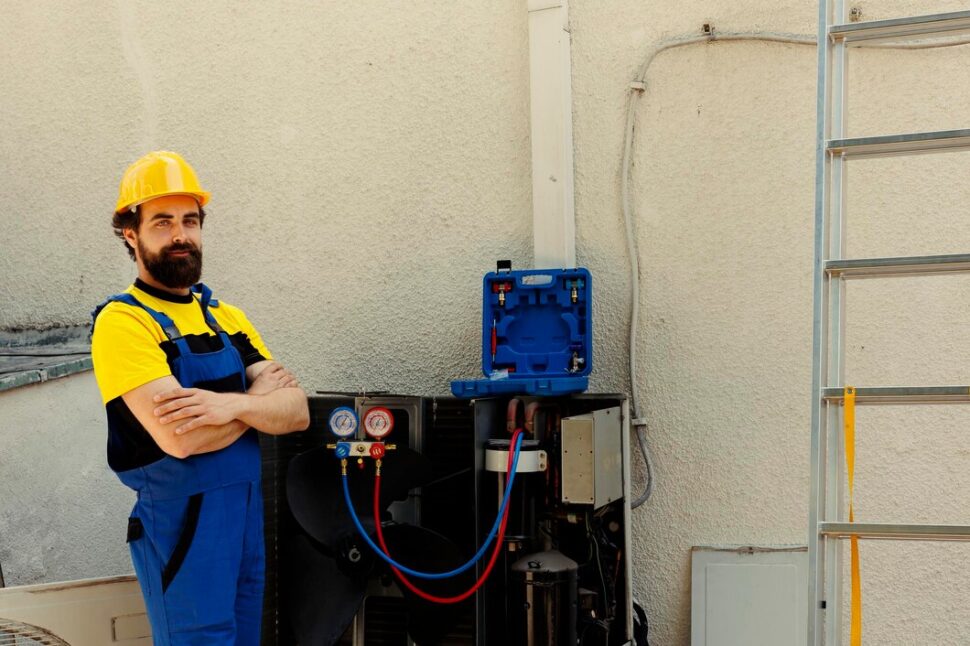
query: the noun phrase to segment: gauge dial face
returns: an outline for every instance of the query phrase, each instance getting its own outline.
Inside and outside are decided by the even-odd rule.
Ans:
[[[379,407],[375,407],[367,412],[364,417],[363,423],[366,434],[375,439],[380,439],[385,437],[393,430],[393,417],[391,413],[387,408]]]
[[[359,424],[357,415],[355,411],[348,407],[339,407],[332,412],[329,419],[329,428],[337,437],[344,438],[350,437],[356,433]]]

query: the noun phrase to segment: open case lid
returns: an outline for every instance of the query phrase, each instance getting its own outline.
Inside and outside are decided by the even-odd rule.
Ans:
[[[483,374],[492,378],[496,372],[507,371],[510,379],[542,377],[571,377],[588,376],[592,367],[592,326],[590,290],[590,273],[585,268],[565,269],[498,271],[486,274],[483,281]]]
[[[592,368],[592,336],[591,279],[589,271],[583,268],[512,271],[507,263],[500,263],[499,270],[485,275],[483,282],[482,351],[482,368],[486,379],[452,382],[452,390],[455,395],[468,397],[508,393],[547,394],[561,394],[585,391],[588,386],[588,376]]]

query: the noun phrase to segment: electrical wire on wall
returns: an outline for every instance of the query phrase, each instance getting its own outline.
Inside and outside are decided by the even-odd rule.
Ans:
[[[640,297],[638,252],[633,227],[633,210],[629,185],[636,110],[641,96],[646,90],[646,76],[650,66],[658,54],[671,49],[701,43],[708,43],[718,40],[749,41],[753,40],[800,44],[816,44],[816,38],[797,35],[759,32],[740,32],[715,35],[714,29],[709,29],[705,34],[680,37],[660,44],[649,52],[640,68],[636,78],[630,85],[631,89],[628,100],[621,178],[621,198],[627,241],[627,247],[630,266],[631,298],[632,302],[629,332],[629,366],[631,390],[631,409],[637,440],[646,468],[646,481],[643,492],[631,503],[631,508],[637,508],[646,502],[652,494],[655,486],[655,470],[646,439],[647,420],[642,415],[636,392],[636,346],[639,321],[639,301]]]
[[[817,46],[817,37],[790,33],[753,31],[743,32],[716,32],[712,26],[705,25],[703,34],[682,36],[660,43],[647,54],[634,81],[630,83],[625,130],[621,177],[621,201],[624,219],[630,268],[631,296],[632,303],[629,331],[629,369],[632,421],[646,469],[646,481],[643,492],[631,503],[631,508],[637,508],[646,502],[653,493],[655,482],[655,469],[646,439],[647,422],[638,404],[636,374],[636,345],[639,320],[639,300],[640,296],[638,251],[633,226],[634,216],[629,184],[632,162],[632,151],[635,128],[636,109],[642,94],[646,92],[646,77],[651,64],[660,53],[675,48],[718,41],[752,41]],[[970,44],[970,40],[963,38],[932,42],[901,44],[880,44],[856,45],[861,48],[884,49],[932,49]]]

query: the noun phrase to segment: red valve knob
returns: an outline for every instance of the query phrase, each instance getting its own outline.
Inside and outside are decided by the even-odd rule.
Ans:
[[[383,458],[386,452],[385,447],[383,443],[376,443],[371,446],[370,450],[370,454],[372,458],[379,459]]]

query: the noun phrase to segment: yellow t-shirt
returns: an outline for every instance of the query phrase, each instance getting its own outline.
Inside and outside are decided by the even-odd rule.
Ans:
[[[92,358],[96,378],[105,404],[138,387],[156,379],[172,374],[168,359],[174,355],[174,344],[168,340],[159,324],[143,308],[112,301],[98,315],[92,337]],[[183,297],[167,294],[138,281],[127,289],[127,293],[146,306],[163,313],[172,319],[182,336],[186,338],[193,351],[212,351],[222,345],[205,320],[197,296],[193,294]],[[240,309],[223,302],[214,307],[210,304],[209,311],[228,335],[240,353],[245,366],[272,357],[258,333]]]

